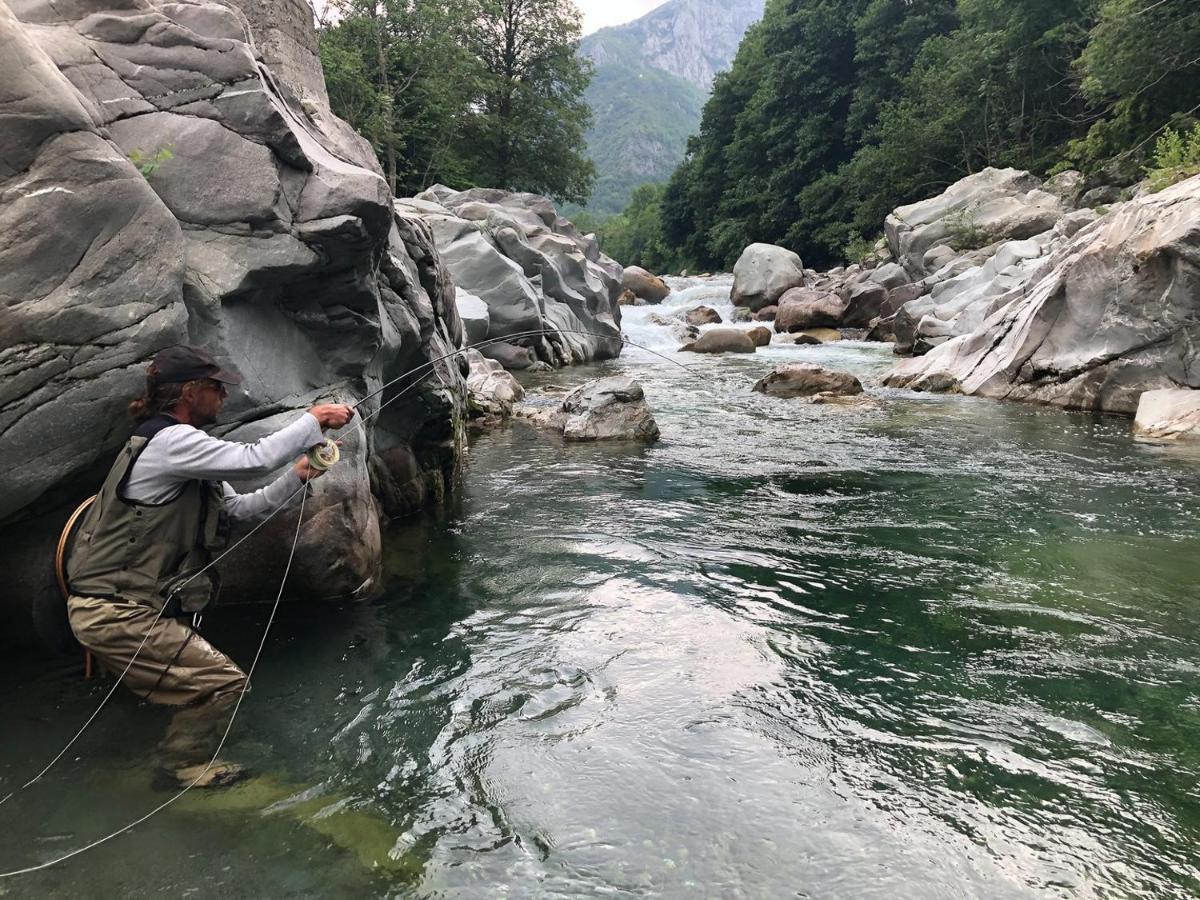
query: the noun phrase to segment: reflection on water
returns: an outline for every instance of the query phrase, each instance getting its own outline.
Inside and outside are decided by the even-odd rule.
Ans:
[[[231,751],[263,776],[234,792],[190,798],[133,833],[63,867],[0,886],[0,896],[323,895],[845,897],[1190,896],[1199,891],[1200,616],[1194,587],[1200,576],[1200,467],[1196,460],[1132,442],[1127,421],[878,389],[887,349],[846,345],[771,349],[746,359],[689,358],[695,378],[637,349],[609,367],[641,378],[665,438],[657,447],[565,446],[518,424],[474,441],[461,504],[444,519],[403,529],[390,546],[393,596],[336,612],[290,609],[276,628]],[[113,706],[56,775],[0,808],[0,869],[45,859],[125,823],[160,801],[144,768],[162,721],[127,700]],[[0,763],[5,787],[54,752],[96,700],[67,670],[14,672]],[[752,381],[785,359],[811,359],[864,376],[873,405],[860,409],[813,407],[749,393]],[[215,638],[245,656],[263,622],[259,613],[222,615]],[[638,342],[669,350],[671,341],[633,309],[626,328]],[[540,375],[542,383],[577,384],[596,370]]]

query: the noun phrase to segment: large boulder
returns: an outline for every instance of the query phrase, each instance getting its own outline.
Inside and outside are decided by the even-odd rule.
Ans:
[[[756,347],[761,347],[768,346],[772,340],[772,331],[764,326],[757,326],[747,330],[746,334],[754,343]]]
[[[831,371],[808,363],[790,363],[777,368],[756,383],[752,389],[756,392],[784,398],[810,398],[818,396],[854,396],[863,393],[863,385],[854,375]]]
[[[780,333],[786,333],[824,327],[835,327],[841,324],[848,302],[834,293],[804,288],[793,288],[781,296],[774,320],[774,329]]]
[[[840,324],[849,328],[867,328],[871,322],[882,314],[889,297],[889,290],[885,285],[871,281],[854,285],[849,289]]]
[[[696,340],[681,347],[680,352],[710,353],[717,354],[729,352],[736,353],[756,353],[756,345],[752,338],[744,331],[738,329],[724,328],[717,328],[704,333]]]
[[[630,291],[638,298],[652,304],[660,303],[670,295],[670,288],[662,278],[653,274],[641,267],[633,266],[624,269],[622,284],[623,289]]]
[[[1042,182],[1030,173],[1013,169],[989,168],[958,181],[937,197],[896,209],[885,221],[885,231],[892,254],[914,279],[920,279],[946,264],[949,255],[977,249],[1002,241],[1029,238],[1053,228],[1068,209],[1060,198],[1042,189]],[[945,248],[940,256],[928,254],[938,248]]]
[[[317,483],[308,504],[288,596],[313,599],[359,597],[379,589],[382,517],[409,513],[444,496],[457,467],[466,386],[451,354],[462,338],[453,291],[429,230],[418,218],[396,215],[372,148],[324,108],[320,90],[304,98],[259,60],[246,17],[235,7],[209,0],[66,3],[26,0],[0,11],[0,302],[0,448],[10,462],[0,477],[0,554],[8,585],[0,601],[0,643],[64,637],[64,606],[47,574],[59,530],[72,508],[96,489],[130,430],[124,407],[142,386],[146,366],[157,350],[182,341],[205,344],[247,379],[229,398],[218,435],[252,441],[318,400],[362,401],[364,427],[350,432],[339,467]],[[262,565],[226,567],[223,597],[230,602],[273,596],[296,521],[285,514],[256,534],[251,552]],[[291,0],[297,19],[312,24],[306,3]]]
[[[701,326],[711,324],[718,324],[722,323],[722,319],[719,313],[710,307],[704,306],[700,306],[686,311],[684,315],[684,320],[687,324],[695,326]]]
[[[1200,439],[1200,390],[1188,389],[1164,389],[1144,392],[1139,399],[1134,422],[1135,433],[1140,437],[1151,440]]]
[[[565,440],[573,442],[587,442],[613,440],[652,442],[659,438],[660,433],[640,384],[628,376],[613,376],[592,381],[571,392],[563,401],[548,408],[535,406],[520,409],[519,414],[533,424],[560,432]]]
[[[511,416],[516,402],[525,398],[525,392],[522,386],[500,363],[485,357],[478,350],[469,350],[464,355],[469,367],[466,385],[468,393],[467,407],[470,418],[487,423],[502,420]]]
[[[790,289],[805,284],[805,274],[802,261],[796,253],[781,247],[757,242],[746,248],[735,265],[732,298],[734,305],[747,307],[754,311],[773,305]]]
[[[546,198],[530,194],[478,188],[460,192],[438,185],[413,198],[396,201],[396,207],[429,223],[440,253],[457,285],[483,300],[489,309],[489,338],[506,338],[510,343],[528,347],[539,361],[555,366],[614,358],[621,352],[620,319],[623,267],[601,253],[594,236],[581,234]]]
[[[458,287],[455,294],[457,312],[462,323],[464,338],[467,346],[473,346],[486,340],[490,329],[490,314],[486,303],[480,298],[463,289]]]
[[[1027,283],[991,301],[993,312],[968,334],[950,339],[923,358],[903,362],[889,377],[888,384],[927,390],[956,390],[973,395],[1048,403],[1065,407],[1133,414],[1144,391],[1175,387],[1200,388],[1200,257],[1200,177],[1194,177],[1159,193],[1123,204],[1058,248]]]

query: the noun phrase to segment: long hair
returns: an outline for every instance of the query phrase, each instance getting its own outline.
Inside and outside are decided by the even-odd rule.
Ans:
[[[135,423],[139,424],[157,415],[168,412],[181,399],[184,383],[158,383],[157,378],[158,371],[156,366],[151,365],[147,373],[145,390],[144,394],[130,403],[129,413]]]

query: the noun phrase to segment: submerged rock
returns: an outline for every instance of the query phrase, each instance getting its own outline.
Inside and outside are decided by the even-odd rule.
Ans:
[[[614,376],[590,382],[571,392],[564,400],[550,408],[526,407],[518,409],[518,415],[533,424],[560,432],[566,441],[577,442],[624,440],[652,442],[659,438],[660,433],[640,384],[627,376]]]
[[[804,267],[799,256],[790,250],[769,244],[757,243],[747,247],[735,265],[732,298],[734,305],[747,307],[754,311],[775,304],[784,293],[792,288],[804,285],[805,281]]]
[[[699,339],[680,348],[680,352],[713,353],[756,353],[756,345],[744,330],[727,329],[714,329],[702,334]]]
[[[1134,423],[1134,431],[1140,437],[1151,440],[1200,439],[1200,390],[1172,389],[1146,391],[1140,397]]]
[[[776,369],[760,380],[753,387],[753,391],[783,398],[813,398],[819,395],[827,397],[855,396],[863,392],[862,384],[857,378],[846,373],[834,372],[808,363],[790,363]]]

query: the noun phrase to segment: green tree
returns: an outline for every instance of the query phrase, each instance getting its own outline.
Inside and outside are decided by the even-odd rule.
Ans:
[[[329,8],[336,20],[318,29],[321,57],[332,110],[372,142],[394,193],[416,193],[435,182],[460,183],[468,176],[457,141],[479,92],[485,74],[479,61],[463,48],[465,32],[477,9],[474,0],[339,0]]]
[[[477,12],[467,31],[467,47],[482,63],[485,79],[476,114],[468,121],[464,136],[464,148],[475,183],[548,195],[562,202],[586,203],[595,177],[594,165],[584,156],[585,135],[592,113],[582,98],[592,73],[591,63],[576,54],[581,33],[581,15],[572,0],[479,0]]]
[[[664,185],[646,184],[635,189],[625,211],[602,224],[597,231],[602,251],[626,266],[640,266],[656,273],[665,273],[677,270],[677,257],[664,241],[662,200],[666,189]]]
[[[1103,0],[1088,44],[1077,62],[1084,95],[1095,106],[1086,136],[1072,143],[1066,156],[1071,163],[1093,169],[1108,166],[1115,174],[1133,176],[1151,153],[1156,137],[1170,125],[1185,131],[1200,112],[1200,5],[1193,0]]]

